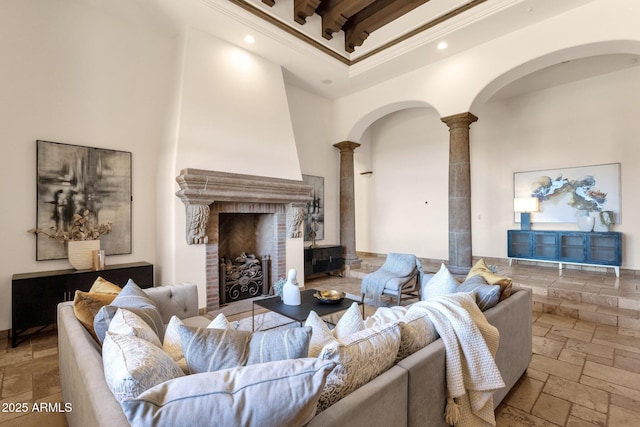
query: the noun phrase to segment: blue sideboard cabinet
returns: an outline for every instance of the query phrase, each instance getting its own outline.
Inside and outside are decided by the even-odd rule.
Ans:
[[[613,267],[618,278],[622,261],[622,234],[618,232],[551,231],[547,230],[508,230],[508,253],[509,262],[510,266],[513,260],[521,259],[548,262],[557,262],[560,270],[566,264],[577,264]]]

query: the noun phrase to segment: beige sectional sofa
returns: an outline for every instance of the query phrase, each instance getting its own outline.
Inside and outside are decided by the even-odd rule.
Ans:
[[[344,426],[446,426],[443,416],[446,402],[445,349],[442,340],[438,339],[421,350],[404,359],[385,372],[314,417],[307,425],[311,427]],[[105,381],[100,347],[75,316],[71,301],[58,305],[58,321],[60,376],[63,401],[72,405],[73,411],[66,413],[69,426],[128,426],[128,421]],[[515,288],[511,296],[485,312],[485,317],[500,331],[500,344],[495,360],[507,386],[493,394],[496,407],[526,369],[531,359],[532,345],[532,306],[531,291]],[[193,284],[179,284],[148,289],[144,291],[155,301],[166,324],[174,314],[187,325],[206,326],[210,319],[198,316],[197,289]],[[215,426],[215,414],[202,414],[203,426],[209,421]]]

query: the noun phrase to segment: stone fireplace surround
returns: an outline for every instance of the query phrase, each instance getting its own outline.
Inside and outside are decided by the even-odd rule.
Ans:
[[[219,242],[220,214],[224,215],[234,213],[271,215],[273,225],[267,228],[270,238],[264,236],[261,240],[270,240],[271,269],[270,274],[272,282],[286,275],[286,238],[300,238],[297,230],[300,225],[306,203],[311,200],[310,193],[312,188],[301,181],[196,169],[183,169],[176,179],[180,189],[176,194],[186,206],[186,238],[188,244],[204,244],[206,248],[206,282],[207,310],[212,311],[220,308],[219,281],[219,260],[221,255],[229,255],[219,253]]]

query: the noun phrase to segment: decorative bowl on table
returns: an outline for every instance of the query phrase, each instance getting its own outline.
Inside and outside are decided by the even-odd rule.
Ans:
[[[339,303],[346,297],[346,293],[344,292],[333,290],[324,290],[322,291],[318,291],[312,295],[320,302],[328,304],[335,304]]]

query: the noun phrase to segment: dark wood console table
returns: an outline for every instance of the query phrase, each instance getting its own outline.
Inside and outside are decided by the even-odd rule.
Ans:
[[[73,301],[76,290],[88,291],[99,276],[121,287],[125,285],[130,278],[142,288],[153,287],[153,265],[146,262],[138,262],[125,264],[111,265],[100,271],[71,269],[17,274],[12,275],[12,347],[15,347],[31,335],[25,333],[28,329],[38,327],[37,333],[49,325],[56,323],[57,309],[58,303],[65,301]]]
[[[306,278],[322,274],[329,274],[335,272],[341,274],[344,266],[343,253],[343,246],[334,246],[326,245],[324,246],[305,247],[304,252],[304,277]]]

